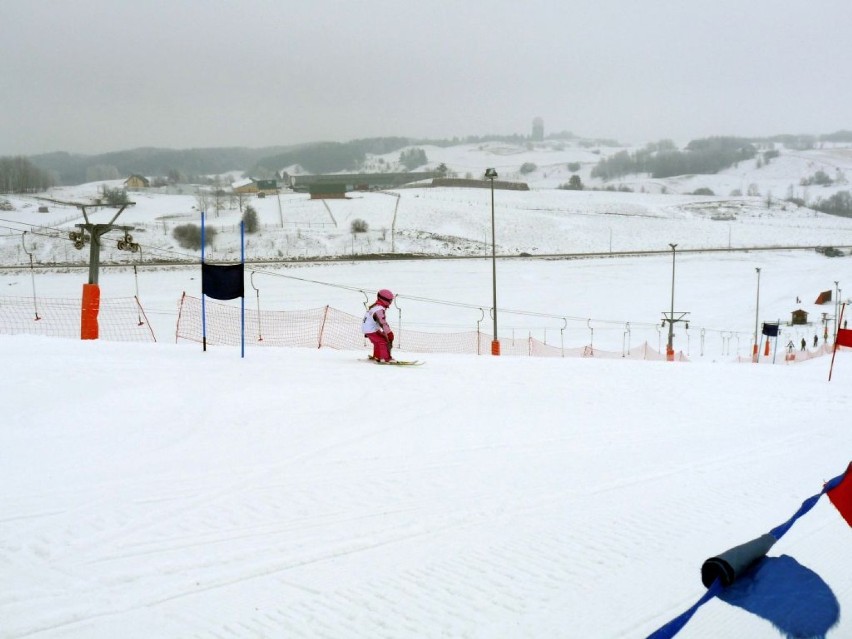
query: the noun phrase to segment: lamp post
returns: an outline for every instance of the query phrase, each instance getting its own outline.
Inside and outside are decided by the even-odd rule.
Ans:
[[[755,324],[754,341],[752,358],[754,363],[757,363],[759,359],[758,332],[759,314],[759,302],[760,280],[760,276],[761,268],[756,267],[757,279],[756,313],[755,318]]]
[[[495,220],[494,197],[494,181],[498,176],[495,168],[487,168],[485,172],[485,177],[490,180],[491,196],[491,215],[492,237],[492,266],[493,310],[493,338],[491,347],[492,355],[500,355],[500,346],[498,338],[497,319],[497,300],[496,277],[496,241]]]
[[[672,277],[671,300],[671,306],[669,320],[669,329],[666,355],[668,361],[674,361],[673,336],[674,314],[674,302],[675,280],[675,262],[676,248],[677,244],[671,243],[669,245],[672,250]]]

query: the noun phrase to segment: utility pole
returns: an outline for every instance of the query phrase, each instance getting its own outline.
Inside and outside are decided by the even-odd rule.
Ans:
[[[674,304],[675,280],[675,262],[676,248],[677,244],[671,243],[669,245],[672,250],[672,271],[671,304],[669,313],[664,312],[662,326],[664,327],[668,322],[668,338],[666,352],[666,357],[667,361],[674,361],[674,350],[673,346],[674,332],[674,324],[681,321],[685,322],[686,328],[689,328],[687,316],[689,312],[679,312],[679,316],[675,317]]]
[[[839,281],[834,281],[835,285],[835,307],[834,320],[835,324],[834,329],[834,335],[836,340],[837,330],[839,327],[838,323],[839,319],[840,293],[839,286]]]
[[[674,313],[675,272],[675,266],[676,248],[677,244],[673,243],[669,244],[672,250],[672,274],[671,297],[671,302],[669,327],[667,349],[667,359],[672,362],[674,358],[673,339],[673,327],[674,323],[673,319]]]
[[[760,276],[761,268],[756,267],[757,279],[757,288],[756,305],[755,322],[754,341],[752,358],[754,363],[758,363],[759,359],[758,327],[759,321],[759,303],[760,281]]]
[[[395,253],[395,235],[397,220],[397,215],[401,197],[401,195],[391,191],[381,190],[376,192],[396,198],[391,225],[391,253]]]

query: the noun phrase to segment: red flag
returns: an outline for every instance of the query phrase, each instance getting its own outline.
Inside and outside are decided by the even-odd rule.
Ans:
[[[838,329],[836,339],[836,345],[841,346],[852,347],[852,329]]]
[[[840,482],[826,493],[830,500],[850,526],[852,526],[852,461],[849,466]]]
[[[814,304],[824,304],[832,301],[832,290],[828,290],[820,293]]]

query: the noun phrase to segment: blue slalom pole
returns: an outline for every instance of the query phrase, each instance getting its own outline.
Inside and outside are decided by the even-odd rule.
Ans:
[[[203,269],[205,257],[205,214],[203,210],[201,213],[201,253],[202,275],[202,292],[201,296],[202,306],[202,322],[203,344],[203,351],[207,351],[206,319],[206,308],[203,284]]]
[[[241,358],[244,358],[245,354],[245,293],[241,297]],[[245,230],[245,224],[242,220],[240,224],[241,236],[241,263],[244,270],[245,261],[245,244],[244,240]],[[244,276],[244,271],[243,272],[243,278]]]

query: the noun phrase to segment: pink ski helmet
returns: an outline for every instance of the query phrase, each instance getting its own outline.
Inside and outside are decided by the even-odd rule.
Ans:
[[[388,307],[394,299],[394,294],[390,290],[386,289],[382,289],[378,291],[377,296],[378,300],[383,306]]]

